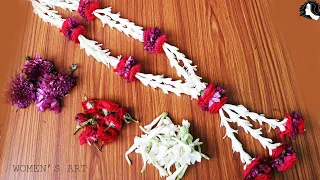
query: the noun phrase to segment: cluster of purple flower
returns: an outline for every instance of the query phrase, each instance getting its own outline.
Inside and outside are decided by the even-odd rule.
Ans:
[[[73,65],[70,70],[69,74],[61,72],[57,72],[52,62],[45,60],[41,59],[37,54],[35,60],[30,60],[30,58],[26,58],[27,62],[24,66],[22,70],[23,74],[19,74],[13,79],[9,85],[8,96],[9,100],[12,105],[16,105],[19,109],[28,107],[32,102],[36,101],[36,105],[41,113],[47,109],[53,110],[55,113],[59,113],[61,109],[60,103],[63,97],[67,95],[76,84],[77,79],[71,74],[77,69],[77,65]]]

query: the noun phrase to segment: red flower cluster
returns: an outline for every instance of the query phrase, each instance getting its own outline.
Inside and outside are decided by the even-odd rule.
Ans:
[[[141,64],[136,62],[135,58],[132,56],[128,57],[130,58],[125,57],[121,58],[120,62],[118,63],[116,69],[113,71],[115,72],[122,77],[122,78],[127,80],[127,82],[132,82],[136,80],[136,76],[135,78],[136,73],[141,72]]]
[[[262,160],[262,158],[260,157],[258,157],[254,159],[243,172],[244,179],[247,180],[270,180],[271,178],[271,173],[270,175],[271,169],[266,161]]]
[[[289,169],[295,165],[297,159],[296,154],[296,153],[292,147],[293,146],[288,146],[284,144],[274,149],[271,158],[272,158],[271,167],[277,170],[278,171],[284,171]]]
[[[201,106],[202,110],[206,111],[210,111],[210,113],[217,113],[221,107],[225,104],[226,104],[228,98],[229,97],[225,96],[226,91],[220,87],[215,85],[211,83],[207,87],[204,91],[202,95],[200,96],[198,100],[198,104]]]
[[[96,18],[94,14],[93,13],[96,9],[100,8],[100,2],[94,2],[91,0],[80,0],[79,4],[78,11],[82,17],[89,21],[94,20]]]
[[[163,52],[163,47],[162,49],[163,44],[167,41],[167,39],[166,35],[164,31],[158,28],[148,28],[148,29],[144,31],[143,35],[144,39],[144,49],[150,51],[148,52],[158,54],[162,52]]]
[[[81,145],[86,144],[90,144],[88,145],[94,144],[100,151],[103,146],[113,142],[116,140],[122,128],[123,120],[127,123],[133,121],[137,122],[126,112],[126,108],[122,107],[118,104],[114,102],[105,100],[98,100],[88,99],[85,95],[85,101],[82,102],[82,106],[86,113],[78,113],[75,118],[77,124],[75,134],[79,129],[85,128],[79,136],[79,140]],[[101,147],[99,148],[98,146],[100,141]]]
[[[65,20],[60,31],[61,32],[70,40],[74,41],[75,43],[79,43],[78,36],[81,35],[86,36],[86,28],[85,30],[84,26],[80,25],[80,22],[75,18],[69,18]]]
[[[261,157],[255,158],[248,166],[243,172],[244,179],[247,180],[270,180],[271,178],[271,174],[270,174],[273,169],[279,171],[284,171],[289,169],[295,165],[297,159],[296,158],[296,153],[292,147],[287,145],[283,144],[272,151],[271,159],[267,161],[262,159]]]
[[[287,119],[285,127],[286,127],[286,130],[282,132],[281,131],[279,135],[281,138],[286,135],[292,137],[292,139],[295,139],[298,134],[303,134],[305,130],[304,120],[300,114],[296,112],[294,112],[290,114],[286,114],[286,116],[285,116]]]

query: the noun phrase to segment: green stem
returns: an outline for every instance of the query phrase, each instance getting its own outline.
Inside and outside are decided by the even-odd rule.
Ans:
[[[138,123],[140,122],[132,118],[130,114],[128,113],[126,113],[124,117],[124,121],[127,123],[131,123],[132,121],[136,123]]]
[[[83,127],[79,125],[77,125],[75,130],[73,134],[74,135]]]
[[[102,152],[102,146],[100,149],[97,145],[95,141],[94,143],[93,143],[96,148],[101,152]]]

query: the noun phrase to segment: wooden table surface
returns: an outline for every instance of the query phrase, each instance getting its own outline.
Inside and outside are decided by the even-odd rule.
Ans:
[[[203,112],[197,105],[197,101],[187,96],[178,97],[173,94],[166,95],[160,90],[153,91],[150,87],[145,87],[139,82],[127,83],[105,66],[87,55],[75,44],[64,37],[56,27],[50,26],[33,13],[33,9],[30,2],[23,0],[17,0],[6,5],[1,13],[3,23],[1,30],[1,86],[20,70],[25,62],[24,55],[34,56],[38,52],[43,57],[53,61],[59,69],[66,69],[73,63],[80,64],[76,74],[79,78],[78,84],[64,100],[64,105],[61,113],[56,115],[52,112],[38,113],[36,107],[32,105],[26,109],[16,112],[16,108],[6,104],[3,96],[1,103],[0,176],[3,180],[20,179],[115,179],[119,180],[140,179],[160,179],[158,171],[149,165],[146,172],[141,174],[142,161],[140,157],[134,153],[130,155],[133,165],[129,166],[125,160],[124,153],[132,145],[134,136],[141,134],[137,124],[126,125],[117,141],[105,147],[102,153],[87,145],[79,146],[78,136],[72,135],[75,125],[74,116],[83,111],[80,104],[85,93],[91,97],[116,101],[129,108],[131,114],[144,125],[149,123],[162,112],[167,111],[175,123],[181,124],[182,119],[191,120],[192,133],[204,142],[203,151],[212,158],[208,161],[204,160],[188,168],[184,179],[242,179],[242,166],[238,153],[232,153],[230,138],[223,139],[226,130],[220,127],[219,116]],[[299,8],[305,1],[275,0],[268,1],[244,0],[225,1],[221,0],[198,0],[194,1],[178,0],[102,0],[102,7],[113,6],[113,12],[121,12],[122,16],[144,27],[160,27],[166,31],[169,43],[178,46],[198,67],[198,74],[207,82],[217,82],[227,89],[230,103],[244,105],[252,111],[263,113],[268,117],[283,118],[284,114],[295,110],[301,112],[305,120],[307,132],[292,142],[288,139],[278,139],[276,131],[268,134],[264,125],[263,134],[277,141],[292,143],[298,155],[298,161],[294,168],[282,173],[273,174],[274,179],[320,179],[320,122],[319,99],[320,55],[319,50],[320,34],[320,22],[305,19],[299,16]],[[84,23],[88,31],[88,37],[104,44],[102,48],[109,48],[114,56],[122,55],[127,56],[134,55],[143,65],[143,72],[166,75],[177,78],[175,70],[171,68],[165,54],[154,55],[144,51],[141,43],[115,30],[111,30],[107,27],[103,28],[99,20]],[[243,143],[245,149],[253,156],[267,156],[267,151],[262,148],[260,144],[240,129],[238,137]],[[47,172],[14,172],[13,165],[51,165]],[[67,172],[71,164],[73,168],[77,165],[86,165],[84,172]],[[58,9],[65,18],[79,15]],[[59,172],[53,171],[55,165],[59,165]]]

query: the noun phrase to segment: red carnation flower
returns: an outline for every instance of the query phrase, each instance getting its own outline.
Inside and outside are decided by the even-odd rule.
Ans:
[[[90,145],[92,143],[96,142],[98,139],[97,133],[96,129],[92,126],[87,126],[84,131],[83,130],[79,137],[80,145],[82,145],[88,143]]]
[[[94,20],[96,18],[94,14],[93,13],[95,10],[100,8],[100,2],[93,2],[89,3],[89,4],[85,6],[85,15],[88,21]]]
[[[95,102],[96,108],[100,111],[104,110],[104,109],[110,112],[117,112],[120,106],[119,104],[111,101],[105,100],[96,100]]]
[[[119,117],[115,116],[117,115],[111,114],[107,116],[104,119],[106,126],[112,127],[113,128],[119,131],[121,130],[123,122],[123,120],[120,120]]]
[[[166,35],[163,35],[159,37],[156,42],[154,46],[153,52],[156,54],[158,54],[164,51],[162,45],[163,47],[163,45],[167,40],[167,39]]]
[[[132,82],[136,80],[136,76],[135,78],[136,73],[141,72],[141,64],[136,64],[138,65],[133,66],[131,70],[130,71],[129,78],[129,82]]]
[[[243,172],[244,179],[247,180],[270,180],[271,178],[271,173],[270,175],[271,168],[267,165],[268,164],[259,157],[256,158],[252,160],[252,161]]]
[[[126,114],[127,114],[126,109],[125,107],[121,107],[123,108],[119,108],[118,115],[120,120],[123,121]]]
[[[82,122],[83,123],[89,120],[90,119],[90,115],[88,114],[83,113],[79,113],[75,116],[77,117],[75,118],[78,125],[82,126]]]
[[[98,113],[99,111],[97,107],[97,103],[96,100],[87,100],[82,102],[82,106],[85,111],[86,112],[90,114],[93,113]]]
[[[277,171],[284,171],[288,169],[289,169],[295,165],[297,159],[296,157],[296,153],[293,148],[292,146],[288,146],[284,144],[274,149],[271,158],[272,158],[271,167],[275,169],[277,169]]]
[[[114,142],[115,142],[118,136],[118,132],[114,129],[112,128],[108,128],[106,131],[106,128],[102,126],[99,126],[98,131],[98,137],[99,139],[102,143],[104,145]]]
[[[296,135],[302,134],[306,131],[305,130],[304,120],[300,114],[296,112],[294,112],[290,114],[286,114],[286,116],[285,116],[287,119],[285,127],[285,131],[279,133],[279,135],[282,139],[283,136],[288,136],[293,138],[291,139],[295,139],[298,136]]]
[[[85,28],[83,26],[79,26],[73,30],[71,36],[72,40],[76,43],[80,43],[78,39],[79,36],[81,35],[86,36],[86,32],[87,33]]]

